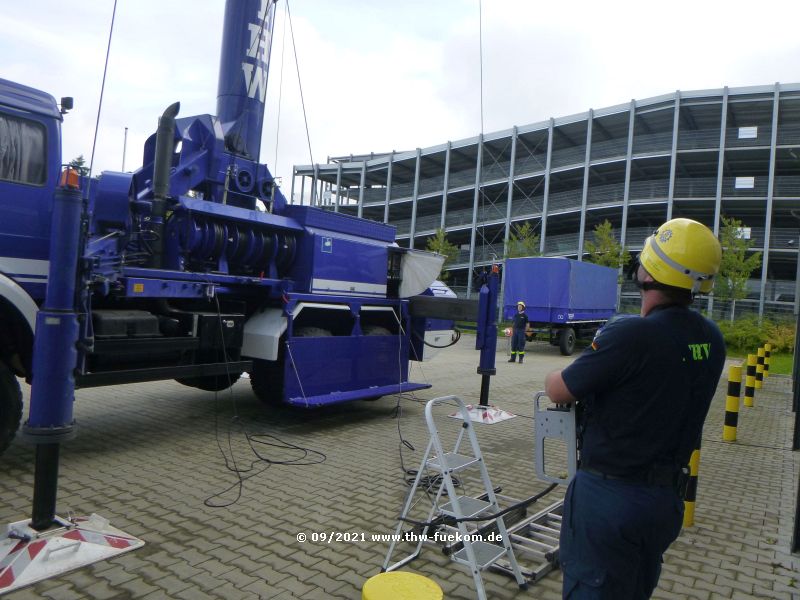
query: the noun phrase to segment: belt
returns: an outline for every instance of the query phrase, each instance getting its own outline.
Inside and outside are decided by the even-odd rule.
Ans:
[[[595,476],[601,477],[603,479],[629,482],[634,483],[643,483],[645,482],[644,478],[631,476],[621,476],[608,474],[592,468],[584,467],[580,467],[580,470]]]
[[[676,474],[672,469],[656,468],[652,468],[648,474],[644,476],[626,475],[612,475],[592,468],[584,467],[580,467],[581,471],[600,477],[605,480],[622,481],[622,482],[659,487],[674,487],[676,484]]]

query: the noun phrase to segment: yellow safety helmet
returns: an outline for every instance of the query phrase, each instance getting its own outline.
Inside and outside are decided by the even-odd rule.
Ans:
[[[526,306],[524,302],[522,301],[518,301],[517,304],[517,306],[521,306],[520,305],[524,308],[526,308]]]
[[[645,241],[643,249],[639,256],[639,261],[643,268],[658,282],[664,285],[689,290],[693,293],[709,293],[714,285],[714,276],[718,273],[721,260],[721,246],[717,238],[709,228],[693,219],[677,218],[664,223]]]

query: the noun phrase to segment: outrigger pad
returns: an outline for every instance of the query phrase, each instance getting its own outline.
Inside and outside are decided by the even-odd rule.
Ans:
[[[489,424],[493,424],[516,417],[517,416],[495,406],[468,405],[466,406],[471,422]],[[458,411],[448,416],[459,419],[463,418],[460,412]]]
[[[38,532],[30,527],[28,519],[9,524],[6,533],[0,535],[0,595],[99,561],[142,547],[144,542],[109,525],[108,520],[93,513],[90,517],[77,517],[67,520],[56,517],[56,521],[60,526],[44,532]]]

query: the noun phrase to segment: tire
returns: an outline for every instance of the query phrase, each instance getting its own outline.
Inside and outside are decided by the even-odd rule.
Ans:
[[[0,363],[0,455],[4,452],[15,436],[21,420],[23,403],[21,390],[18,381],[12,372],[7,368],[5,364]]]
[[[372,325],[368,325],[362,328],[362,334],[365,336],[385,336],[392,335],[390,331],[386,328],[381,326]]]
[[[362,328],[362,334],[365,336],[385,336],[392,335],[391,331],[384,327],[375,325],[368,325]],[[363,398],[362,401],[369,402],[373,402],[379,400],[384,396],[373,396],[371,397]]]
[[[559,331],[559,346],[562,355],[569,356],[573,354],[576,343],[576,335],[574,329],[567,327]]]
[[[332,335],[331,331],[323,328],[311,326],[305,327],[298,327],[294,332],[294,337],[331,337]]]
[[[186,386],[196,388],[204,391],[215,392],[226,390],[236,383],[241,376],[242,372],[233,372],[233,373],[214,376],[205,376],[189,378],[178,378],[176,381]]]
[[[280,347],[278,360],[272,361],[257,359],[253,359],[253,366],[250,372],[250,377],[251,387],[255,395],[266,405],[275,405],[283,403],[284,379],[284,363],[283,340]]]
[[[266,405],[278,405],[283,403],[285,370],[285,338],[280,338],[278,356],[275,361],[257,359],[253,360],[253,367],[250,373],[251,388],[256,396]],[[333,333],[320,327],[298,327],[294,333],[294,337],[330,337]]]

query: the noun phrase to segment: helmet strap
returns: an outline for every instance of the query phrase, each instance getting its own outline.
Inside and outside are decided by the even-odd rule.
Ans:
[[[661,283],[657,281],[641,281],[638,277],[638,268],[639,264],[637,260],[637,268],[633,269],[632,280],[637,288],[646,291],[654,290],[669,291],[679,290],[691,292],[692,297],[696,296],[696,291],[692,290],[687,290],[683,288],[679,288]]]

